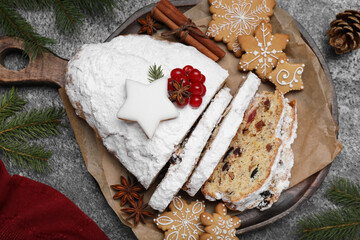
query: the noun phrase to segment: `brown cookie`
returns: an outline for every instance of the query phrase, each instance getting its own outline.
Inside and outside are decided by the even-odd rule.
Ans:
[[[289,40],[289,35],[283,34],[276,34],[272,35],[272,28],[271,23],[261,22],[255,30],[255,36],[238,36],[240,46],[246,53],[242,55],[239,65],[239,69],[245,71],[255,70],[256,74],[264,81],[266,77],[273,69],[277,63],[279,58],[286,58],[285,52],[283,52]]]
[[[212,20],[209,24],[207,35],[214,38],[217,41],[222,41],[227,44],[228,49],[233,52],[237,57],[241,57],[241,51],[239,46],[237,37],[244,35],[252,35],[261,21],[269,22],[270,18],[269,17],[273,15],[273,9],[276,4],[275,0],[209,0],[210,7],[210,11],[212,14]]]
[[[240,227],[241,223],[240,218],[236,216],[232,217],[229,215],[227,215],[227,209],[223,203],[219,203],[215,208],[215,212],[212,216],[209,212],[202,213],[200,218],[202,224],[206,226],[205,229],[205,233],[200,236],[200,240],[211,240],[220,239],[235,240],[239,240],[236,236],[236,228]]]
[[[304,70],[305,65],[303,64],[291,64],[285,59],[287,58],[281,59],[280,59],[275,69],[269,74],[267,78],[275,85],[278,90],[284,94],[285,94],[290,91],[295,90],[303,90],[304,88],[303,82],[302,79],[302,74]]]
[[[189,204],[184,200],[180,197],[175,196],[169,207],[171,211],[160,214],[154,220],[157,227],[165,232],[165,239],[190,240],[194,240],[198,239],[200,234],[204,232],[203,227],[200,222],[200,215],[204,212],[205,208],[204,202],[197,200]]]

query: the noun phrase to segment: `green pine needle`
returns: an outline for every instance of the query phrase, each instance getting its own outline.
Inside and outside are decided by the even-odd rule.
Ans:
[[[85,15],[78,9],[73,0],[56,0],[54,6],[55,17],[57,26],[65,33],[70,34],[74,32],[77,32],[79,23],[85,18]]]
[[[57,109],[52,107],[52,108],[41,109],[39,110],[34,109],[17,115],[1,123],[0,124],[0,137],[9,137],[15,139],[19,139],[24,141],[28,138],[33,139],[44,138],[55,135],[59,134],[59,129],[58,127],[61,122],[60,120],[64,113],[63,109]]]
[[[32,53],[31,61],[40,53],[41,54],[44,52],[48,51],[47,46],[56,42],[54,40],[44,37],[35,32],[33,28],[18,12],[11,7],[11,4],[9,4],[4,0],[0,0],[0,24],[3,29],[5,34],[12,37],[19,38],[23,39],[23,45],[25,53]]]
[[[50,8],[53,4],[54,1],[52,0],[12,0],[7,0],[8,4],[12,4],[14,8],[19,8],[25,10],[37,10],[41,9],[41,10]]]
[[[27,112],[16,113],[22,110],[26,102],[26,101],[18,96],[15,88],[13,88],[5,94],[0,100],[0,152],[8,159],[13,161],[16,166],[31,167],[37,171],[44,172],[50,168],[47,162],[52,153],[39,146],[27,143],[29,139],[37,139],[52,136],[59,134],[59,126],[61,126],[61,119],[64,114],[64,110],[55,108],[54,107],[39,109],[40,110],[33,109]]]
[[[342,205],[346,207],[355,206],[359,206],[360,208],[360,185],[356,185],[356,184],[346,179],[342,178],[336,178],[331,181],[331,187],[326,193],[327,197],[331,200],[336,204],[338,204]]]
[[[34,145],[29,145],[25,142],[14,142],[8,139],[0,139],[0,150],[6,158],[11,159],[15,166],[20,166],[25,168],[32,167],[36,171],[40,172],[44,172],[51,169],[48,164],[48,159],[52,156],[52,152],[44,150],[42,147]]]
[[[311,215],[305,218],[300,220],[298,223],[300,227],[299,233],[302,234],[300,239],[305,240],[328,240],[335,239],[333,240],[346,239],[358,239],[360,230],[360,207],[353,207],[355,208],[343,209],[339,209],[328,211],[322,213],[316,214]]]
[[[151,82],[150,83],[154,81],[163,77],[164,76],[163,71],[161,67],[162,66],[158,66],[155,64],[149,67],[148,76],[149,78],[147,79]]]
[[[6,92],[0,100],[0,121],[1,121],[10,116],[23,109],[24,105],[28,102],[25,100],[20,98],[17,93],[16,89],[13,87],[10,91]]]

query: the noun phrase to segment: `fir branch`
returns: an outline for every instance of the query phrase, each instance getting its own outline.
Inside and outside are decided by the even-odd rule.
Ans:
[[[42,9],[40,10],[47,9],[48,9],[53,6],[53,0],[25,0],[27,1],[21,0],[7,0],[8,4],[13,4],[11,5],[15,8],[19,8],[25,10],[37,10]]]
[[[5,0],[0,0],[0,24],[3,29],[5,34],[9,36],[23,39],[23,45],[25,53],[32,53],[31,60],[33,60],[39,53],[41,54],[44,52],[48,51],[47,46],[56,42],[51,39],[42,36],[35,32],[33,28],[17,11],[12,8],[10,3],[9,5]]]
[[[10,91],[6,92],[0,100],[0,121],[1,121],[11,116],[17,112],[23,109],[24,105],[28,102],[25,100],[20,98],[17,93],[16,89],[13,87]]]
[[[148,80],[151,82],[152,82],[163,77],[164,76],[163,71],[160,64],[160,66],[158,66],[155,64],[151,66],[150,65],[148,72],[148,78],[149,76]]]
[[[26,142],[19,141],[15,142],[9,139],[2,138],[0,141],[0,150],[4,155],[7,158],[13,161],[16,166],[28,167],[32,167],[34,169],[39,172],[44,172],[50,169],[47,160],[51,157],[52,153],[43,149],[44,148],[34,145],[27,145]]]
[[[359,206],[355,207],[346,209],[339,209],[328,211],[322,212],[324,213],[314,214],[302,219],[298,223],[300,228],[299,233],[303,235],[301,235],[300,239],[307,240],[314,240],[321,239],[328,240],[332,239],[336,240],[341,239],[354,239],[359,237],[360,227],[360,210]]]
[[[58,126],[61,122],[60,120],[64,113],[63,109],[58,109],[51,107],[53,108],[49,108],[38,110],[31,110],[31,111],[19,114],[1,123],[0,124],[0,138],[8,137],[16,140],[20,140],[24,141],[28,138],[34,139],[43,138],[56,135],[60,132]]]
[[[57,26],[61,29],[60,30],[64,32],[69,34],[77,31],[78,24],[85,18],[85,15],[79,11],[79,10],[72,0],[56,0],[54,5],[54,9],[56,21]]]
[[[356,184],[346,179],[342,178],[334,178],[331,182],[331,187],[326,193],[327,197],[335,203],[340,204],[346,207],[357,206],[360,208],[360,185],[356,185]]]

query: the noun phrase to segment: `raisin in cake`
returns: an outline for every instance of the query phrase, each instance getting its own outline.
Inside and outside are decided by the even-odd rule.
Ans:
[[[110,42],[99,44],[85,44],[76,55],[68,63],[65,86],[67,94],[78,115],[86,120],[102,140],[105,147],[117,157],[125,168],[135,176],[144,187],[148,188],[154,179],[169,159],[176,148],[184,139],[188,132],[211,100],[221,87],[228,75],[227,71],[222,68],[216,63],[192,47],[181,44],[157,40],[149,36],[139,35],[128,35],[115,38]],[[189,106],[179,110],[179,116],[175,119],[161,122],[152,138],[148,139],[138,123],[119,120],[116,115],[126,98],[125,80],[129,79],[148,84],[148,68],[154,64],[162,67],[165,77],[170,77],[170,71],[175,68],[191,65],[200,70],[206,77],[205,85],[207,90],[200,108],[194,109]]]
[[[211,176],[204,185],[202,191],[206,198],[210,200],[222,199],[229,208],[236,210],[243,210],[256,207],[262,210],[269,208],[278,198],[281,192],[288,187],[291,168],[293,164],[293,154],[291,148],[293,142],[296,135],[296,130],[297,126],[295,101],[289,103],[278,90],[274,93],[266,92],[257,95],[246,112],[242,123],[230,145],[229,149],[219,163]]]
[[[163,212],[168,205],[169,205],[173,198],[179,191],[184,184],[188,179],[199,158],[203,148],[204,148],[214,128],[221,118],[225,110],[232,98],[229,88],[226,87],[221,89],[210,104],[195,127],[188,139],[184,140],[183,146],[174,153],[173,160],[165,176],[157,187],[150,199],[149,204],[153,209]]]
[[[232,102],[225,117],[222,120],[221,124],[220,124],[205,150],[202,157],[187,183],[185,184],[184,188],[190,196],[194,196],[205,182],[211,175],[221,158],[226,152],[242,121],[245,112],[258,89],[261,81],[255,74],[249,73],[247,79],[237,93]]]

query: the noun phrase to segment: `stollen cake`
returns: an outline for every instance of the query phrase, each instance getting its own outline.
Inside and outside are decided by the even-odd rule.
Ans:
[[[169,168],[165,176],[157,187],[150,199],[149,204],[152,208],[162,212],[169,205],[173,198],[179,191],[184,184],[188,179],[199,158],[201,153],[207,142],[214,128],[221,118],[225,110],[232,98],[229,88],[226,87],[221,89],[210,104],[195,127],[190,136],[184,142],[180,148],[174,154]]]
[[[202,191],[205,197],[210,200],[222,199],[230,209],[242,211],[248,209],[256,207],[262,210],[269,208],[278,198],[281,192],[288,187],[291,168],[293,164],[293,154],[291,148],[293,142],[296,135],[297,122],[296,117],[296,105],[295,101],[289,103],[278,90],[274,93],[270,92],[264,92],[257,95],[250,105],[246,112],[242,123],[230,145],[227,152],[220,161],[212,175],[203,186]]]
[[[185,184],[184,189],[190,196],[194,196],[200,189],[205,182],[211,175],[224,154],[225,154],[242,121],[245,112],[257,91],[261,81],[255,74],[249,72],[247,79],[242,86],[232,101],[227,114],[221,121],[221,123],[217,129],[215,129],[215,133],[209,143],[204,152],[202,157],[187,183]]]
[[[168,161],[175,150],[184,139],[188,132],[214,96],[223,85],[229,73],[213,61],[192,47],[166,41],[157,40],[149,36],[141,35],[127,35],[114,38],[111,42],[99,44],[85,44],[68,63],[65,84],[65,88],[70,101],[75,109],[78,116],[84,118],[102,140],[105,147],[116,156],[125,168],[136,177],[144,187],[148,188],[160,171]],[[200,70],[206,77],[206,92],[200,107],[196,109],[187,106],[179,110],[179,116],[175,119],[161,122],[152,138],[148,139],[138,123],[121,120],[117,119],[117,112],[126,99],[125,79],[133,80],[148,84],[148,68],[154,64],[161,66],[165,77],[169,78],[171,69],[190,65]]]

